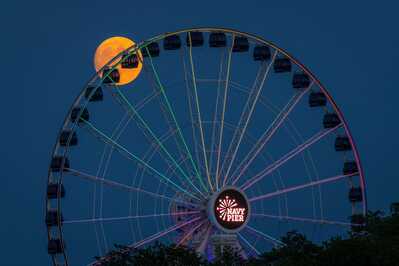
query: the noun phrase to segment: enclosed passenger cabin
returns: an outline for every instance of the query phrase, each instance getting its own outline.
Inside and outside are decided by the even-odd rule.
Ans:
[[[63,252],[63,246],[60,239],[50,239],[48,243],[48,252],[51,256],[52,255],[58,254]]]
[[[87,108],[82,109],[81,107],[76,107],[72,109],[70,117],[71,121],[75,123],[78,119],[79,117],[79,121],[78,122],[88,121],[89,119],[89,113],[87,109]]]
[[[309,96],[309,106],[312,107],[317,107],[326,106],[327,100],[325,94],[322,92],[311,92]]]
[[[46,216],[45,221],[47,226],[57,226],[61,223],[63,222],[63,218],[61,214],[60,215],[60,222],[58,219],[58,211],[56,210],[48,210],[46,214]]]
[[[338,151],[347,151],[351,150],[351,145],[348,137],[344,136],[338,136],[335,141],[335,150]]]
[[[147,47],[141,48],[142,56],[145,57],[158,57],[160,53],[160,49],[158,43],[154,42],[151,43],[146,46]]]
[[[273,65],[274,71],[275,73],[279,73],[290,72],[292,68],[291,62],[290,59],[284,57],[282,58],[276,58]]]
[[[361,202],[363,200],[362,193],[362,189],[359,187],[352,187],[349,191],[349,196],[348,194],[349,201],[353,203],[357,202]]]
[[[61,171],[63,165],[63,171],[68,171],[68,170],[64,168],[70,168],[70,164],[68,158],[61,156],[54,156],[51,161],[50,168],[52,172],[57,172]]]
[[[61,132],[59,140],[59,144],[62,146],[76,146],[78,143],[77,135],[76,132],[69,130],[65,130]],[[69,139],[69,144],[68,142]]]
[[[270,49],[268,46],[262,46],[258,45],[257,47],[256,45],[253,51],[253,57],[255,61],[265,61],[270,59],[271,58],[271,54]]]
[[[47,187],[47,198],[50,199],[55,199],[58,197],[58,193],[60,193],[60,197],[63,198],[65,195],[65,190],[63,184],[53,183],[49,183]]]
[[[187,46],[190,47],[196,47],[203,46],[204,42],[203,32],[194,31],[192,32],[187,33],[186,42]],[[190,37],[191,39],[191,45],[190,42]]]
[[[172,35],[165,37],[163,41],[163,46],[164,50],[176,50],[180,48],[181,46],[181,41],[179,35]]]
[[[247,52],[249,49],[249,42],[247,38],[242,36],[239,36],[234,38],[233,48],[232,51],[235,52]]]
[[[118,83],[120,80],[120,74],[117,68],[113,69],[108,67],[105,67],[103,71],[103,83],[105,84],[109,84]]]
[[[324,116],[323,120],[323,124],[324,128],[333,128],[339,125],[341,122],[337,114],[333,113],[326,113]]]
[[[343,172],[344,175],[349,175],[353,174],[358,173],[358,169],[357,164],[355,161],[349,161],[344,163]]]
[[[138,67],[139,63],[139,58],[137,54],[136,53],[132,53],[134,54],[126,55],[124,56],[122,60],[121,67],[125,69],[133,69]]]
[[[85,93],[85,98],[89,100],[91,102],[102,101],[103,99],[103,92],[101,87],[91,86],[90,86],[86,88]],[[90,96],[91,94],[91,98]]]
[[[293,88],[298,89],[303,89],[308,88],[311,82],[310,81],[310,77],[305,73],[295,73],[293,77],[292,82]]]
[[[227,43],[226,37],[225,33],[221,32],[212,32],[209,37],[209,46],[212,47],[225,47]]]

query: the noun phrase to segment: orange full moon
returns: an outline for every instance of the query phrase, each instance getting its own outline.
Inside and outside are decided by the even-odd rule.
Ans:
[[[95,52],[94,61],[94,65],[97,72],[113,58],[123,51],[135,45],[135,42],[125,37],[116,36],[118,37],[112,37],[105,40],[98,46]],[[136,79],[140,73],[142,69],[142,62],[143,58],[141,52],[138,50],[139,60],[138,64],[136,68],[122,68],[121,63],[115,68],[119,71],[120,77],[120,81],[115,85],[124,85],[129,83]],[[115,62],[109,65],[113,66],[118,62]],[[99,73],[100,78],[103,73]]]

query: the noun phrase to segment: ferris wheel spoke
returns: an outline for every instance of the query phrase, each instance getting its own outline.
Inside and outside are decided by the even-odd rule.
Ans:
[[[156,214],[138,215],[132,216],[112,217],[103,217],[99,218],[83,219],[67,220],[63,221],[63,224],[74,224],[84,223],[105,222],[110,222],[135,219],[153,218],[157,218],[167,216],[175,216],[184,215],[197,214],[201,211],[185,211],[187,212],[163,213]]]
[[[265,177],[273,172],[282,165],[294,157],[310,147],[321,139],[334,131],[342,126],[342,123],[335,127],[327,130],[323,130],[317,133],[305,141],[305,142],[293,149],[289,152],[261,171],[253,177],[248,179],[241,187],[244,191]]]
[[[164,172],[166,176],[168,176],[173,173],[176,174],[176,178],[178,178],[182,184],[185,189],[189,190],[192,188],[187,186],[189,186],[184,180],[180,180],[180,178],[176,171],[175,166],[171,164],[168,164],[168,166],[165,172]],[[157,148],[152,148],[154,149],[149,149],[143,157],[143,160],[147,162],[148,163],[153,157],[156,153],[157,152]],[[180,164],[184,164],[187,159],[188,158],[183,156],[177,160],[177,162],[180,166]],[[144,173],[145,172],[142,172],[141,177],[142,178]],[[169,138],[167,137],[169,136],[165,136],[165,139]]]
[[[147,52],[149,55],[149,59],[151,66],[153,72],[158,86],[165,101],[167,107],[170,113],[178,131],[178,134],[184,146],[186,152],[190,159],[192,165],[201,184],[205,187],[197,167],[195,164],[190,151],[184,137],[180,127],[170,103],[163,86],[161,82],[158,74],[153,63],[151,55],[147,47],[146,48]]]
[[[251,119],[254,110],[259,98],[261,92],[264,86],[265,81],[269,73],[275,59],[277,55],[277,51],[275,51],[272,58],[271,62],[267,65],[266,69],[263,64],[260,70],[261,70],[261,77],[260,83],[258,78],[255,80],[252,91],[255,92],[255,98],[251,100],[252,93],[249,94],[248,99],[242,113],[238,124],[239,126],[245,119],[244,125],[242,129],[238,126],[237,129],[240,129],[239,137],[237,143],[233,143],[235,139],[236,133],[238,131],[235,131],[233,138],[229,146],[228,152],[234,146],[234,151],[227,170],[224,177],[223,186],[225,185],[232,166],[234,162],[236,156],[242,140],[247,128],[248,124]]]
[[[267,218],[281,220],[288,220],[293,221],[310,223],[325,224],[331,225],[350,226],[363,226],[363,224],[350,223],[346,222],[328,220],[324,219],[317,219],[307,218],[288,216],[272,215],[268,214],[252,213],[251,216],[252,217]]]
[[[201,200],[198,197],[188,191],[184,189],[167,177],[154,168],[144,161],[113,140],[108,136],[104,133],[102,132],[89,122],[81,118],[82,122],[86,125],[92,130],[99,136],[100,136],[100,139],[106,143],[110,144],[114,147],[123,155],[127,156],[127,158],[132,160],[136,162],[148,169],[158,177],[166,181],[171,184],[174,188],[197,200]]]
[[[192,105],[193,100],[192,99],[192,94],[191,89],[189,85],[189,81],[186,64],[184,58],[184,56],[182,56],[183,69],[186,89],[187,95],[187,103],[189,107],[190,120],[192,136],[194,154],[196,158],[198,167],[200,165],[201,165],[200,153],[198,149],[199,146],[197,142],[196,131],[196,123],[194,123],[195,119],[194,117],[194,113]],[[202,181],[201,184],[204,188],[206,192],[208,189]]]
[[[297,96],[297,94],[295,94],[290,100],[281,110],[276,116],[274,120],[259,139],[258,140],[252,147],[251,149],[233,173],[232,176],[236,176],[236,173],[240,170],[241,170],[237,176],[235,180],[233,180],[233,184],[235,184],[238,180],[249,167],[251,163],[255,160],[257,156],[263,148],[266,143],[271,137],[269,133],[273,128],[274,125],[278,123],[281,119],[281,117],[287,112],[284,110],[288,109]]]
[[[162,99],[163,98],[159,97],[161,94],[160,90],[159,90],[155,80],[151,74],[153,70],[148,70],[148,67],[141,61],[143,64],[143,68],[145,71],[147,77],[149,77],[149,81],[154,91],[153,95],[157,96],[158,101],[160,108],[170,130],[170,131],[177,132],[177,129],[165,103]],[[184,148],[182,145],[181,140],[178,138],[174,137],[173,139],[177,147],[180,156],[183,157],[185,153]],[[184,166],[188,174],[191,175],[193,169],[189,162],[185,162],[183,166]]]
[[[162,99],[158,97],[158,101],[160,106],[160,108],[165,119],[170,130],[177,133],[177,129],[167,109],[167,107]],[[181,142],[181,140],[175,136],[174,135],[173,139],[180,157],[186,157],[184,146]],[[185,160],[183,165],[190,177],[192,177],[193,173],[191,172],[195,171],[192,167],[189,161],[190,160]],[[153,86],[154,90],[158,92],[156,86]]]
[[[211,145],[210,148],[211,152],[210,153],[210,157],[209,164],[212,172],[213,168],[214,152],[214,147],[216,143],[216,131],[217,123],[219,108],[219,103],[220,93],[221,83],[224,58],[224,50],[225,52],[224,48],[221,52],[220,58],[218,80],[217,93],[215,105],[215,111],[213,116],[212,127]],[[215,181],[216,189],[218,192],[219,188],[219,184],[218,175],[215,175]]]
[[[205,145],[204,135],[202,125],[202,120],[201,116],[199,99],[197,89],[197,81],[196,81],[194,65],[192,54],[191,35],[190,31],[189,33],[188,31],[188,36],[190,45],[189,50],[189,54],[191,69],[194,92],[197,114],[198,121],[200,132],[201,141],[205,168],[209,186],[212,191],[214,191],[213,185],[211,181],[209,170],[207,157]]]
[[[154,139],[156,143],[166,155],[169,159],[176,167],[176,168],[186,179],[193,188],[200,194],[202,194],[202,192],[198,189],[185,172],[180,166],[169,152],[162,143],[139,113],[137,112],[133,106],[121,91],[117,88],[115,88],[117,92],[119,98],[125,103],[124,106],[126,106],[127,111],[130,115],[133,118],[137,117],[139,121],[149,133],[151,138]]]
[[[297,104],[300,100],[307,92],[311,86],[301,92],[295,94],[287,104],[280,112],[261,137],[241,163],[237,168],[235,172],[241,169],[241,170],[237,176],[234,180],[232,184],[234,185],[249,167],[254,160],[264,147],[270,140],[274,134],[280,127]],[[234,172],[233,175],[234,177]]]
[[[136,187],[131,186],[114,181],[100,177],[91,175],[87,173],[70,168],[65,169],[68,170],[72,175],[83,178],[87,180],[88,180],[101,183],[108,186],[123,189],[129,191],[134,191],[154,197],[159,198],[165,199],[174,202],[182,203],[184,204],[194,206],[198,206],[198,204],[192,203],[188,201],[182,201],[165,195],[159,194]]]
[[[201,219],[201,217],[197,217],[190,220],[183,222],[179,224],[174,225],[162,231],[152,235],[144,239],[133,244],[130,244],[129,247],[132,248],[138,248],[148,243],[160,238],[178,229],[191,224]]]
[[[159,147],[158,145],[154,145],[150,147],[149,147],[143,156],[143,160],[147,162],[148,163],[153,157],[156,153],[159,153],[161,157],[165,156],[163,154],[158,152]],[[193,189],[183,180],[182,181],[180,175],[177,173],[175,165],[169,163],[169,162],[166,157],[164,159],[165,161],[168,165],[168,171],[171,170],[183,185],[185,189],[189,190]],[[161,143],[165,142],[176,134],[177,130],[175,127],[171,127],[168,131],[163,134],[160,138]],[[177,165],[181,165],[185,164],[188,159],[186,155],[181,154],[181,158],[177,160]],[[201,196],[203,196],[204,197],[202,193]]]
[[[276,238],[269,235],[248,225],[247,224],[246,228],[255,233],[258,235],[263,236],[261,237],[268,241],[272,243],[277,246],[285,246],[285,244],[281,241]]]
[[[238,232],[237,234],[241,240],[245,243],[245,245],[251,249],[251,250],[255,251],[256,255],[260,255],[261,253],[246,239],[242,234]]]
[[[188,238],[192,236],[196,230],[197,230],[201,227],[206,223],[207,223],[207,220],[203,219],[205,220],[199,223],[199,224],[195,226],[188,232],[187,232],[177,244],[177,247],[181,245],[188,240]]]
[[[249,202],[252,202],[277,196],[287,193],[291,192],[296,191],[310,187],[317,186],[328,183],[343,179],[357,175],[359,174],[357,173],[351,173],[353,174],[343,175],[339,175],[314,181],[304,184],[296,186],[290,187],[280,190],[262,195],[254,197],[249,199]]]
[[[221,121],[219,137],[218,150],[217,161],[216,170],[216,174],[218,181],[220,178],[221,171],[220,166],[221,155],[222,145],[223,135],[224,123],[226,108],[227,97],[228,95],[228,91],[230,76],[231,60],[234,43],[234,39],[235,37],[233,34],[232,39],[232,44],[229,51],[228,58],[227,66],[225,83],[222,110],[221,117]]]

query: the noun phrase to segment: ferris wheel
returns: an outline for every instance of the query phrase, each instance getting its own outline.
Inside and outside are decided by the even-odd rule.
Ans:
[[[94,256],[100,256],[104,262],[115,243],[132,248],[140,248],[158,241],[190,247],[211,260],[218,248],[228,245],[234,248],[244,257],[256,256],[272,248],[284,245],[279,238],[289,231],[298,230],[314,241],[321,241],[334,234],[347,232],[348,228],[362,226],[367,209],[364,177],[357,149],[342,113],[327,90],[307,68],[284,50],[270,42],[251,34],[223,28],[195,28],[162,34],[121,50],[113,59],[98,67],[96,75],[87,83],[70,108],[59,133],[52,154],[48,174],[45,220],[48,232],[48,251],[54,265],[95,265]]]

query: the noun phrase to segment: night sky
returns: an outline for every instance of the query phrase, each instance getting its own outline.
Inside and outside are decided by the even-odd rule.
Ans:
[[[121,1],[82,1],[10,1],[2,6],[0,20],[2,27],[2,88],[3,94],[1,107],[2,121],[1,177],[3,181],[0,192],[2,216],[0,226],[2,265],[49,265],[50,261],[46,251],[47,236],[44,221],[44,205],[48,163],[58,130],[73,100],[94,73],[93,54],[98,44],[109,36],[122,35],[140,41],[158,34],[189,27],[214,26],[225,27],[256,34],[275,43],[292,54],[308,67],[328,89],[343,112],[357,144],[366,176],[369,209],[387,209],[392,201],[399,201],[397,165],[398,136],[399,132],[397,102],[399,96],[396,64],[399,60],[398,5],[395,1],[305,1],[195,1]]]

